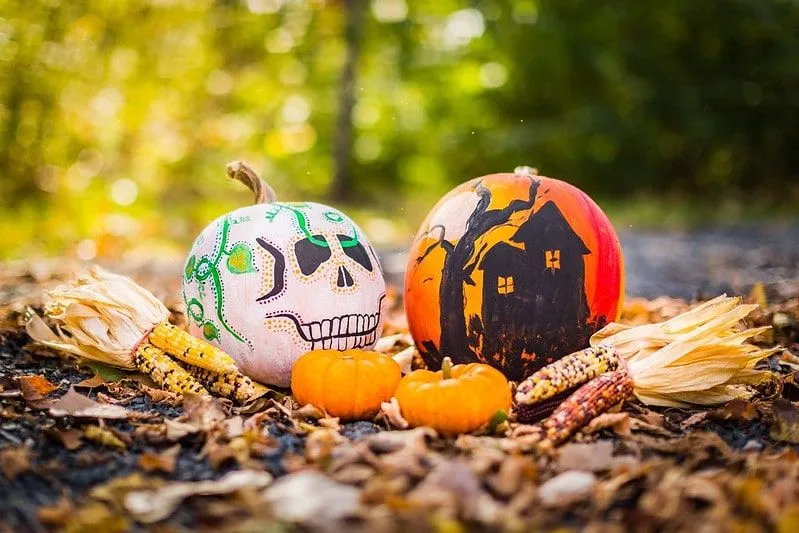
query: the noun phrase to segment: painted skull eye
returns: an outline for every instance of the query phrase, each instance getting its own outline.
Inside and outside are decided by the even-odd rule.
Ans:
[[[369,271],[373,270],[372,264],[367,252],[361,243],[356,240],[352,237],[345,235],[337,235],[345,254]]]
[[[303,275],[307,276],[314,273],[323,263],[330,259],[331,255],[331,251],[327,242],[323,235],[313,235],[313,236],[303,239],[295,243],[294,249],[298,264]]]

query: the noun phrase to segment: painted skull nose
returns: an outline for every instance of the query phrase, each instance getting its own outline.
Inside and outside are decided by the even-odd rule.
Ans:
[[[354,285],[354,281],[349,271],[343,266],[339,266],[338,271],[337,286],[342,287],[350,287]]]

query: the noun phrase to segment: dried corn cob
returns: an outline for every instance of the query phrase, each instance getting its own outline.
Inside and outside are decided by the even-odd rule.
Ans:
[[[624,370],[617,370],[612,372],[604,373],[578,389],[556,408],[552,414],[540,424],[545,434],[545,443],[556,446],[563,442],[598,415],[619,404],[632,396],[634,387],[633,378]]]
[[[241,403],[247,402],[260,397],[268,393],[270,389],[256,382],[239,372],[234,373],[228,372],[221,374],[215,373],[208,370],[190,366],[185,367],[190,374],[201,382],[212,392],[219,395],[236,400]]]
[[[134,363],[139,370],[153,378],[156,383],[168,390],[180,393],[189,392],[206,396],[209,392],[188,372],[176,362],[170,358],[160,349],[144,341],[136,349],[134,357]]]
[[[239,373],[234,361],[229,355],[208,343],[197,338],[166,321],[162,321],[150,332],[148,339],[150,343],[185,363],[220,374],[227,373]]]
[[[585,349],[566,356],[542,368],[523,381],[517,388],[515,399],[518,404],[530,404],[544,401],[575,388],[581,385],[605,372],[617,370],[620,366],[621,361],[612,348],[607,346],[600,346]]]
[[[29,335],[42,344],[89,359],[128,369],[138,369],[152,376],[157,383],[174,392],[191,392],[207,394],[206,390],[180,366],[165,354],[169,354],[184,362],[221,374],[230,373],[230,380],[235,381],[239,373],[234,361],[229,355],[167,322],[169,311],[154,295],[128,278],[110,273],[95,266],[85,275],[45,293],[44,298],[45,314],[54,324],[53,330],[31,310],[26,324]]]

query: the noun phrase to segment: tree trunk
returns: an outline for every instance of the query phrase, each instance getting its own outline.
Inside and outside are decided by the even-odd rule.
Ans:
[[[351,167],[353,136],[352,112],[355,104],[356,94],[356,68],[360,50],[360,41],[363,23],[363,15],[365,0],[344,0],[343,5],[345,10],[346,22],[345,37],[347,54],[339,84],[338,97],[338,112],[334,140],[334,162],[335,166],[333,180],[331,184],[330,196],[335,200],[342,201],[351,199],[352,180]]]

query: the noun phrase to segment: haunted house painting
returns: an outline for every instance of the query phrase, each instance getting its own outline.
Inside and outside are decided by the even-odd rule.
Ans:
[[[585,272],[584,255],[591,253],[553,202],[548,201],[519,227],[509,242],[498,242],[486,252],[478,266],[483,272],[482,317],[482,353],[491,354],[499,364],[515,361],[521,352],[534,360],[532,366],[539,367],[550,362],[553,356],[573,352],[588,345],[588,329],[586,325],[589,315],[584,286]],[[512,364],[507,370],[510,378],[521,379],[526,372]]]

